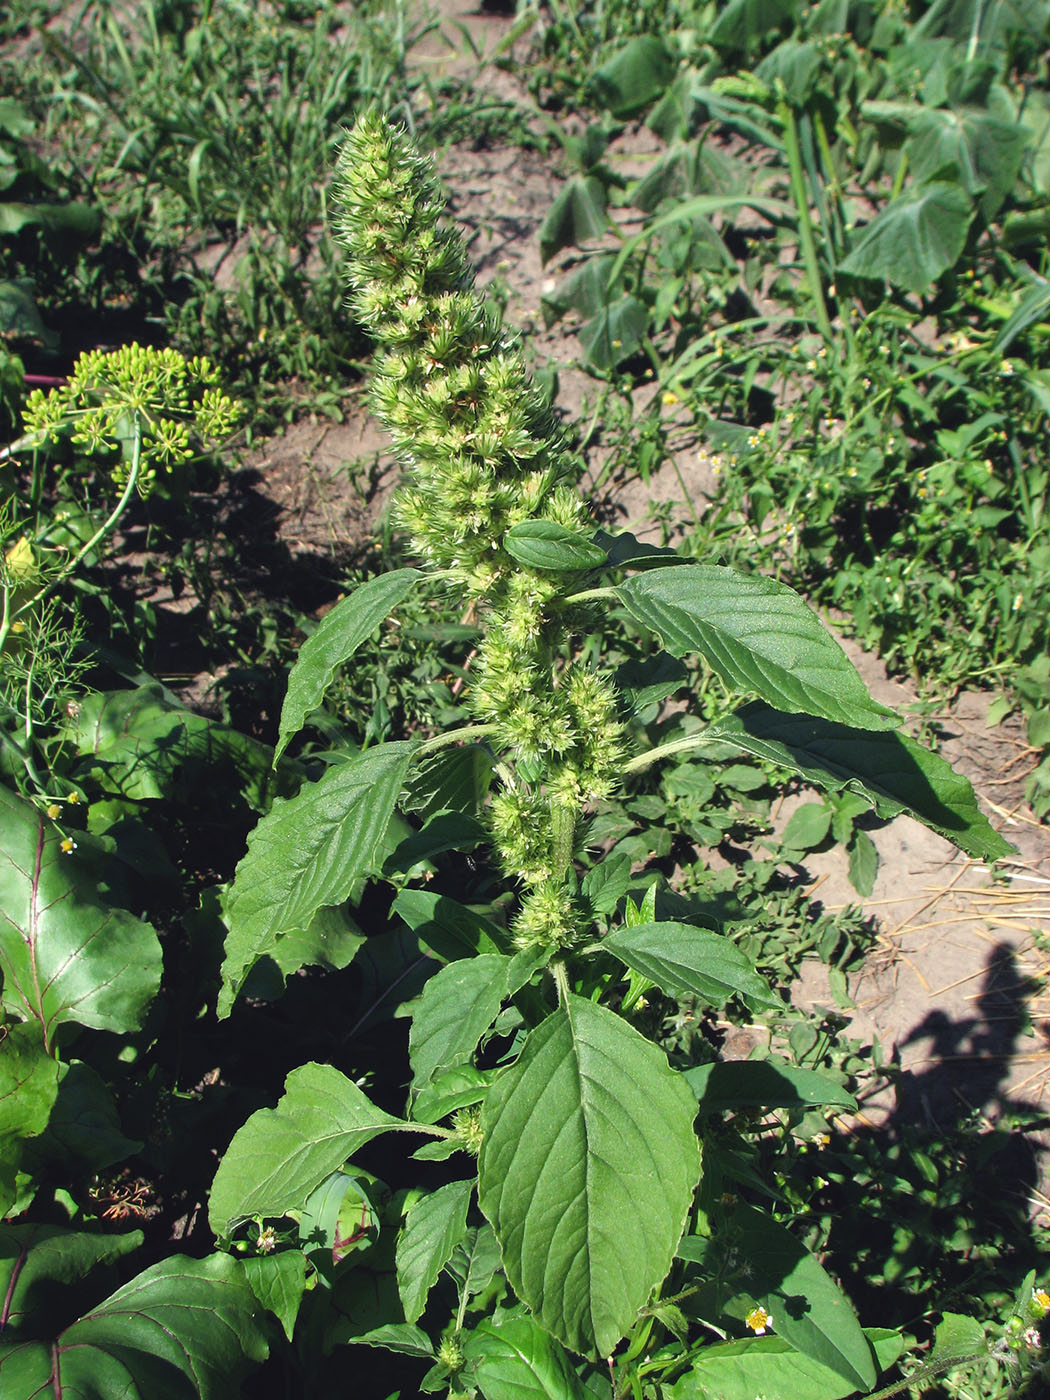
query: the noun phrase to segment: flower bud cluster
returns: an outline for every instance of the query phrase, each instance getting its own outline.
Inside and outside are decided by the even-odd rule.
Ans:
[[[566,483],[574,461],[552,413],[529,379],[520,350],[477,295],[461,239],[439,223],[443,205],[433,173],[404,137],[375,113],[360,117],[343,148],[338,173],[339,232],[349,252],[350,305],[378,342],[372,409],[390,432],[407,475],[395,509],[416,551],[467,601],[477,606],[485,627],[469,699],[478,718],[495,727],[495,745],[518,764],[491,801],[491,826],[506,870],[529,887],[515,931],[522,946],[561,946],[575,937],[575,919],[564,881],[568,853],[564,833],[585,805],[612,792],[623,755],[623,733],[615,690],[605,678],[565,660],[568,631],[562,602],[578,576],[526,567],[504,547],[507,530],[526,521],[545,520],[582,534],[587,524],[584,504]]]

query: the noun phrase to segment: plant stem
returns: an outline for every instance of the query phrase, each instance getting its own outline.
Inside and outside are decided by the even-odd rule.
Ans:
[[[777,107],[778,116],[784,124],[785,146],[789,165],[792,195],[795,203],[799,222],[799,238],[818,327],[829,348],[833,346],[834,337],[823,293],[820,268],[815,244],[799,144],[797,123],[794,111],[786,101],[781,101]]]
[[[625,764],[623,771],[625,775],[643,771],[655,763],[676,753],[700,747],[712,741],[706,733],[692,735],[658,746],[634,757]]]
[[[59,571],[55,576],[45,582],[29,600],[19,607],[9,619],[6,615],[0,627],[0,650],[4,645],[11,623],[19,616],[40,602],[69,577],[86,556],[112,532],[125,510],[137,485],[141,464],[141,421],[136,414],[133,425],[132,460],[126,484],[120,498],[110,515],[95,533]]]
[[[972,1364],[986,1356],[987,1352],[977,1352],[967,1355],[948,1358],[938,1363],[927,1363],[903,1380],[895,1382],[865,1396],[863,1400],[890,1400],[890,1397],[900,1394],[916,1385],[923,1387],[937,1376],[957,1366]]]
[[[568,596],[560,601],[566,605],[615,597],[616,593],[615,586],[609,586],[586,590]]]
[[[422,743],[416,753],[416,758],[431,754],[462,740],[485,736],[496,732],[498,727],[495,723],[468,725],[434,737]]]

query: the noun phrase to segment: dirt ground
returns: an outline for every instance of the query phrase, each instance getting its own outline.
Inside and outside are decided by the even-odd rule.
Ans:
[[[881,1129],[895,1113],[941,1127],[973,1108],[990,1124],[1019,1107],[1050,1113],[1050,830],[1036,822],[1024,801],[1024,776],[1034,760],[1017,722],[987,726],[988,694],[963,694],[939,716],[943,752],[973,783],[985,812],[1018,851],[993,874],[919,824],[904,817],[871,831],[882,862],[875,890],[862,905],[878,922],[877,946],[849,988],[856,1004],[849,1033],[866,1042],[877,1037],[886,1059],[896,1055],[905,1073],[895,1094],[886,1090],[865,1103],[856,1124]],[[465,236],[482,285],[499,278],[507,299],[507,319],[525,332],[537,365],[552,360],[560,366],[558,407],[568,417],[587,420],[599,387],[572,366],[579,346],[563,328],[544,330],[539,303],[555,274],[540,263],[537,230],[559,186],[552,164],[533,152],[451,147],[439,161],[454,216]],[[370,531],[397,476],[381,434],[359,403],[341,424],[300,423],[262,446],[249,460],[279,512],[281,535],[292,551],[351,545]],[[414,58],[435,76],[453,72],[490,86],[497,96],[527,100],[512,78],[464,58],[461,24],[484,55],[506,36],[511,20],[478,12],[467,0],[441,0],[444,40],[433,32]],[[685,509],[680,477],[669,464],[646,485],[632,479],[600,503],[624,525],[643,531],[653,502]],[[841,850],[807,859],[812,896],[829,909],[858,904]],[[877,697],[907,712],[919,699],[910,686],[888,677],[877,659],[843,643]],[[696,444],[685,442],[677,464],[689,494],[701,503],[711,482]],[[798,987],[801,1005],[834,1007],[823,966],[813,964]],[[1037,1189],[1027,1205],[1050,1222],[1050,1199]],[[592,480],[601,468],[600,454],[591,455]]]

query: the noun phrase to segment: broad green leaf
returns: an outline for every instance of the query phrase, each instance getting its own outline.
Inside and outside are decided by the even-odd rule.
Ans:
[[[667,1392],[671,1400],[754,1400],[757,1395],[766,1400],[843,1400],[855,1394],[856,1388],[835,1371],[800,1353],[778,1336],[766,1336],[705,1346],[696,1354],[691,1371],[676,1382]],[[904,1348],[904,1340],[898,1332],[872,1329],[865,1332],[874,1349],[880,1371],[884,1371],[896,1361]]]
[[[923,185],[937,179],[956,181],[978,202],[983,217],[990,222],[1014,187],[1030,134],[1020,126],[998,120],[983,112],[919,108],[910,124],[910,135],[905,147],[913,176]]]
[[[3,975],[3,1002],[11,1011],[35,1023],[46,1050],[52,1050],[59,1027],[68,1024],[118,1032],[137,1029],[160,984],[161,948],[153,927],[122,909],[111,907],[100,897],[94,873],[76,852],[63,853],[60,833],[41,810],[0,785],[0,971]]]
[[[785,825],[781,838],[783,846],[790,851],[810,851],[821,845],[827,837],[831,828],[832,812],[825,803],[810,802],[803,804],[794,811]]]
[[[49,1394],[96,1400],[227,1400],[238,1392],[240,1381],[251,1366],[265,1360],[269,1350],[257,1320],[258,1306],[238,1262],[221,1253],[200,1261],[182,1257],[165,1260],[139,1275],[52,1340],[0,1345],[0,1393],[14,1400]]]
[[[15,1174],[20,1161],[23,1139],[39,1136],[45,1129],[58,1093],[60,1065],[44,1049],[37,1029],[31,1022],[6,1026],[0,1044],[0,1214],[5,1214],[16,1201]]]
[[[942,759],[900,732],[875,734],[805,716],[781,714],[760,704],[747,706],[709,727],[707,734],[799,774],[815,785],[834,792],[847,789],[867,795],[879,817],[888,818],[905,812],[936,831],[971,856],[990,861],[1013,854],[1013,849],[980,813],[971,783]]]
[[[518,1061],[495,1079],[482,1110],[483,1144],[479,1162],[479,1201],[499,1240],[509,1281],[543,1326],[571,1350],[607,1357],[632,1325],[638,1310],[669,1270],[700,1172],[700,1152],[692,1126],[697,1106],[690,1090],[669,1067],[664,1054],[611,1011],[571,994],[565,1004],[529,1033]]]
[[[306,1282],[306,1258],[297,1248],[266,1256],[257,1256],[244,1259],[243,1264],[246,1280],[259,1303],[276,1317],[289,1342],[291,1342]]]
[[[456,1281],[461,1296],[469,1299],[485,1289],[501,1266],[499,1247],[490,1225],[486,1222],[477,1228],[469,1228],[461,1244],[454,1251],[447,1264],[447,1272]]]
[[[284,1093],[276,1108],[257,1110],[235,1134],[216,1174],[210,1194],[209,1219],[215,1234],[226,1238],[240,1221],[253,1217],[278,1217],[303,1206],[313,1190],[359,1149],[383,1131],[408,1126],[374,1106],[354,1083],[331,1066],[309,1063],[293,1071],[286,1080]]]
[[[5,202],[0,204],[0,235],[13,234],[28,226],[41,227],[53,233],[71,233],[86,239],[93,238],[101,228],[102,214],[100,209],[75,202],[63,203],[31,203]]]
[[[492,1070],[479,1070],[470,1065],[459,1065],[436,1073],[419,1091],[411,1103],[411,1117],[416,1122],[434,1124],[459,1108],[479,1103],[483,1100],[494,1075]]]
[[[291,930],[277,939],[266,955],[268,969],[274,973],[273,998],[279,996],[286,978],[302,967],[309,966],[339,970],[349,966],[357,951],[365,943],[365,936],[345,909],[327,906],[318,909],[306,929]],[[264,996],[263,979],[259,978],[259,985],[253,980],[251,989],[254,996]],[[260,965],[256,964],[255,972],[260,971]]]
[[[673,997],[698,996],[710,1005],[721,1007],[735,994],[767,1006],[781,1004],[774,1000],[766,982],[754,969],[750,960],[738,947],[722,934],[672,921],[642,923],[616,931],[603,940],[602,947]]]
[[[110,1264],[140,1247],[144,1238],[139,1230],[121,1234],[100,1234],[78,1231],[58,1225],[2,1225],[0,1229],[0,1295],[5,1299],[2,1335],[7,1339],[38,1335],[53,1311],[56,1291],[78,1283],[98,1267]]]
[[[987,1340],[984,1327],[978,1320],[968,1315],[946,1312],[936,1327],[933,1347],[928,1359],[935,1364],[944,1363],[984,1354],[987,1349]]]
[[[433,1346],[428,1336],[417,1326],[405,1323],[393,1323],[381,1326],[353,1337],[354,1344],[361,1344],[423,1358],[431,1358],[434,1354]]]
[[[631,879],[631,861],[627,856],[614,854],[601,859],[586,873],[581,882],[580,894],[597,914],[613,914],[621,898],[626,894]]]
[[[644,303],[632,295],[626,294],[619,297],[603,308],[579,328],[578,334],[585,358],[595,369],[608,370],[628,359],[637,351],[648,327],[649,313]]]
[[[709,1115],[753,1107],[765,1108],[826,1106],[854,1110],[857,1102],[845,1089],[823,1074],[771,1058],[763,1060],[729,1061],[697,1066],[683,1072],[683,1077],[696,1094],[700,1113]]]
[[[751,1206],[738,1205],[732,1213],[732,1232],[748,1269],[754,1294],[772,1317],[773,1331],[797,1351],[837,1373],[858,1390],[869,1390],[875,1386],[876,1374],[871,1345],[863,1333],[847,1298],[818,1262],[785,1227]]]
[[[262,957],[273,956],[282,936],[308,930],[319,909],[345,902],[357,880],[367,871],[389,823],[414,748],[410,742],[383,744],[328,769],[318,782],[306,784],[293,799],[277,800],[249,837],[247,855],[240,861],[226,899],[225,914],[229,931],[217,1009],[220,1017],[228,1015],[251,967]]]
[[[494,954],[482,954],[450,963],[429,979],[413,1016],[409,1039],[409,1058],[413,1072],[413,1087],[418,1090],[441,1069],[468,1063],[480,1039],[496,1017],[507,991],[508,958]]]
[[[423,577],[417,569],[405,568],[387,573],[361,584],[330,610],[303,644],[290,672],[279,724],[279,734],[273,761],[275,765],[289,742],[302,728],[309,714],[319,707],[338,670]]]
[[[395,900],[390,911],[404,920],[422,942],[439,957],[450,961],[480,954],[510,951],[512,946],[506,933],[496,924],[449,897],[422,890],[403,890]]]
[[[556,571],[585,570],[603,565],[606,561],[606,552],[579,531],[571,530],[551,520],[538,519],[519,523],[506,532],[503,538],[503,548],[517,561],[531,568]]]
[[[674,656],[698,651],[727,683],[743,691],[752,691],[778,709],[811,714],[872,729],[888,729],[900,723],[894,713],[875,701],[841,647],[797,594],[785,585],[759,575],[749,576],[730,568],[694,564],[655,570],[629,578],[615,590],[635,618],[658,633]]]
[[[604,233],[608,227],[605,187],[600,179],[594,176],[579,176],[568,181],[556,197],[539,230],[541,261],[545,264],[560,250],[569,246],[577,246]]]
[[[634,37],[616,51],[590,74],[590,78],[601,104],[616,118],[621,119],[633,116],[658,99],[662,95],[675,73],[675,64],[663,43],[656,36],[643,34]]]
[[[399,873],[406,874],[422,863],[432,861],[438,856],[450,850],[463,852],[470,851],[488,840],[489,832],[475,816],[457,812],[439,812],[428,820],[419,831],[411,830],[388,854],[382,864],[382,873],[388,877]]]
[[[447,810],[475,816],[481,810],[491,783],[493,760],[487,749],[480,744],[466,744],[443,750],[418,762],[409,773],[400,806],[404,811],[416,813],[423,820]]]
[[[795,18],[801,6],[801,0],[728,0],[724,6],[720,6],[715,23],[706,37],[720,52],[751,51],[782,25]]]
[[[530,1317],[498,1317],[482,1320],[467,1337],[463,1350],[473,1381],[477,1384],[486,1400],[588,1400],[590,1394],[576,1375],[564,1348]]]
[[[228,764],[237,774],[246,797],[257,810],[265,808],[279,782],[272,772],[269,747],[176,703],[157,682],[134,689],[89,695],[80,701],[78,714],[66,731],[82,758],[77,777],[93,776],[105,790],[136,801],[166,799],[189,785],[217,782],[219,765]]]
[[[58,1166],[64,1171],[94,1172],[120,1161],[141,1149],[143,1142],[130,1139],[123,1134],[112,1092],[100,1075],[86,1063],[75,1061],[61,1066],[58,1093],[44,1132],[27,1144],[27,1157],[35,1164]]]
[[[465,1235],[467,1211],[474,1183],[470,1181],[450,1182],[424,1196],[409,1210],[397,1240],[396,1257],[398,1287],[406,1320],[414,1324],[425,1310],[429,1294],[446,1263]]]
[[[947,270],[954,266],[963,250],[974,214],[974,205],[964,190],[954,183],[937,182],[903,193],[886,205],[854,239],[850,253],[839,265],[840,271],[855,276],[889,281],[894,285],[916,293],[925,291]]]

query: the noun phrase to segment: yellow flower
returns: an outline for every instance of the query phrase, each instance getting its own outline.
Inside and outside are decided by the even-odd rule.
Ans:
[[[678,403],[679,399],[678,395],[670,390],[666,390],[662,396],[662,403],[666,406],[670,407]]]
[[[72,838],[67,836],[60,842],[60,848],[64,854],[70,854],[77,849],[77,844]]]
[[[46,810],[46,814],[52,821],[57,820],[61,813],[61,804],[52,802],[54,803],[49,804]]]

